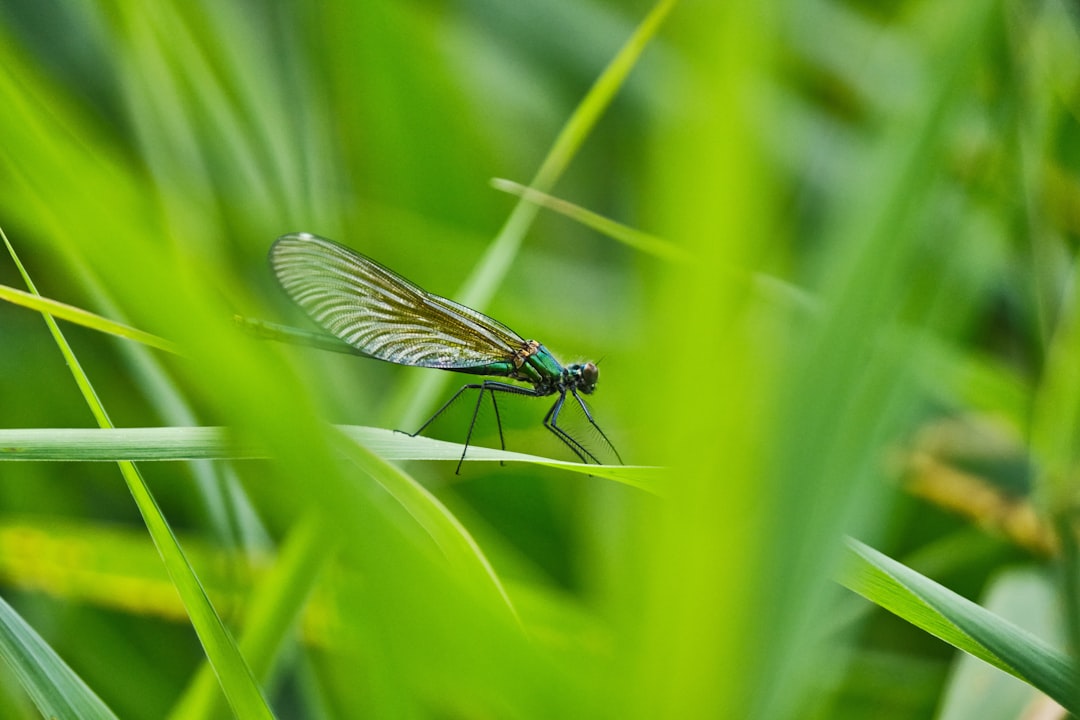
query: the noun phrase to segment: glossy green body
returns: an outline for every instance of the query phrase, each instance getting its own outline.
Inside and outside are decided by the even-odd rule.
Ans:
[[[542,345],[538,345],[536,351],[526,357],[519,367],[515,367],[515,363],[511,360],[497,362],[471,368],[453,368],[454,371],[480,375],[501,376],[529,383],[539,387],[545,387],[557,382],[564,377],[565,369],[553,355]]]
[[[528,357],[516,373],[511,376],[536,384],[543,384],[561,378],[564,373],[564,368],[544,346],[540,345],[537,352]]]

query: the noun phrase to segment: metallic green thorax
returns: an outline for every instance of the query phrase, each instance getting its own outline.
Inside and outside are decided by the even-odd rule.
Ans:
[[[535,386],[546,387],[557,383],[565,375],[565,368],[545,347],[535,340],[529,340],[508,360],[491,363],[471,368],[455,368],[456,371],[482,375],[501,376],[529,383]]]
[[[561,378],[564,372],[564,368],[544,346],[537,344],[535,352],[529,355],[522,365],[512,376],[535,384],[542,384]]]

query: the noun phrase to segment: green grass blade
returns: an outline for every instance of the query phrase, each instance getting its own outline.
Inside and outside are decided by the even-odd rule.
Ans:
[[[0,654],[44,717],[68,720],[115,720],[116,716],[53,650],[4,600],[0,597]]]
[[[437,460],[458,462],[465,448],[462,444],[418,436],[412,437],[407,434],[378,428],[350,426],[339,428],[350,438],[382,458],[390,460]],[[660,492],[657,483],[660,476],[660,468],[643,466],[597,465],[555,459],[470,445],[467,450],[466,461],[495,462],[520,462],[538,464],[611,480],[654,492]]]
[[[617,222],[574,204],[512,181],[496,178],[491,181],[494,188],[517,196],[564,215],[602,234],[606,235],[640,251],[670,262],[687,262],[691,256],[681,248],[660,237],[643,232]],[[758,292],[782,305],[791,306],[806,312],[817,312],[820,308],[814,298],[800,288],[776,277],[759,273],[753,273],[737,268],[716,268],[718,278],[725,282],[749,284]]]
[[[645,18],[601,74],[565,123],[530,184],[532,188],[545,193],[551,190],[628,77],[643,52],[675,4],[675,0],[660,0]],[[516,205],[498,234],[455,298],[467,306],[482,310],[488,305],[518,252],[524,237],[538,212],[537,206],[523,198]],[[394,401],[389,404],[388,418],[404,426],[417,425],[449,380],[445,375],[431,373],[403,385]]]
[[[676,4],[675,0],[660,0],[653,7],[598,78],[566,122],[530,184],[534,188],[546,193],[553,187],[623,85],[644,51],[656,34],[669,13]]]
[[[327,561],[332,557],[333,535],[323,517],[317,513],[309,513],[294,526],[282,546],[275,565],[247,600],[245,625],[239,640],[239,648],[256,676],[264,679],[269,675],[280,646],[296,620]],[[222,695],[209,663],[204,662],[170,716],[170,720],[191,720],[218,716]]]
[[[942,699],[937,708],[936,720],[1002,719],[1011,720],[1024,717],[1036,701],[1045,707],[1050,704],[1049,699],[1029,684],[1002,672],[970,655],[959,653],[952,661]],[[1010,567],[995,575],[980,593],[981,606],[1041,638],[1062,638],[1061,606],[1056,595],[1052,574],[1039,567]],[[1058,717],[1063,717],[1065,713],[1061,710]]]
[[[876,604],[948,643],[1027,682],[1067,707],[1071,705],[1074,668],[1069,659],[1036,637],[892,559],[851,538],[848,542],[849,564],[841,579],[842,584]]]
[[[689,259],[689,255],[680,248],[656,236],[635,229],[615,221],[575,204],[521,184],[501,178],[494,178],[491,183],[494,188],[519,197],[525,200],[568,217],[598,232],[621,242],[635,249],[668,261],[683,262]]]
[[[517,613],[499,578],[476,542],[457,518],[425,488],[408,475],[379,456],[363,445],[352,441],[346,434],[335,434],[335,445],[344,451],[350,460],[367,473],[406,509],[411,517],[424,529],[444,554],[449,564],[462,574],[468,584],[478,588],[489,588],[494,592],[517,622]]]
[[[213,427],[172,427],[168,428],[130,428],[98,429],[84,428],[0,429],[0,461],[160,461],[265,459],[271,455],[267,448],[238,445],[232,441],[226,429]],[[339,430],[356,443],[363,445],[385,460],[444,461],[458,462],[465,447],[461,444],[419,436],[415,437],[385,429],[359,426],[338,426]],[[466,467],[469,462],[517,462],[538,464],[616,481],[659,494],[660,468],[644,466],[592,465],[470,445],[466,457]]]
[[[117,463],[173,582],[183,600],[192,623],[234,712],[241,717],[274,717],[251,673],[210,601],[144,480],[133,463],[125,461]],[[113,427],[106,411],[78,360],[52,316],[47,312],[42,312],[43,317],[72,374],[99,426],[106,428]],[[0,229],[0,235],[30,291],[36,294],[36,288],[5,234]]]
[[[87,328],[134,341],[178,355],[180,351],[174,343],[154,335],[108,319],[82,309],[37,295],[6,286],[0,284],[0,299],[68,321]]]

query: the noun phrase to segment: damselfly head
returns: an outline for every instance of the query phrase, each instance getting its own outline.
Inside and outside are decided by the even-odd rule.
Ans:
[[[598,379],[598,367],[592,362],[576,363],[568,366],[567,371],[577,389],[586,394],[591,394],[595,389]]]

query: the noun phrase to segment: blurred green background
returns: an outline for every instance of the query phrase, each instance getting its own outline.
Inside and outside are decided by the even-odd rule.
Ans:
[[[1035,692],[995,670],[977,678],[952,649],[834,584],[844,534],[852,535],[1063,646],[1052,567],[1061,543],[1038,517],[1071,518],[1077,390],[1072,352],[1080,149],[1080,24],[1065,3],[965,2],[659,3],[671,12],[595,124],[574,130],[580,143],[551,193],[671,243],[678,261],[636,248],[543,209],[518,239],[503,228],[518,200],[489,186],[495,176],[528,184],[593,83],[654,6],[637,0],[374,0],[361,2],[4,0],[0,4],[0,222],[42,294],[179,342],[178,358],[68,324],[63,329],[117,427],[213,425],[274,450],[274,461],[144,463],[140,468],[220,615],[237,636],[251,622],[274,639],[246,657],[277,716],[302,718],[797,717],[1017,717]],[[232,314],[303,324],[273,282],[264,257],[275,236],[302,229],[347,243],[435,293],[469,301],[568,362],[600,359],[601,381],[590,407],[628,464],[664,466],[656,492],[535,464],[412,462],[402,468],[446,515],[427,522],[389,486],[375,460],[338,449],[326,422],[414,430],[458,385],[448,374],[251,341],[231,325]],[[115,464],[80,462],[0,463],[0,592],[120,718],[227,716],[219,697],[197,707],[191,681],[205,658]],[[38,313],[0,303],[0,429],[95,426]],[[508,449],[569,461],[568,451],[540,426],[546,401],[502,402]],[[461,524],[506,590],[504,599],[447,552],[448,517]],[[0,717],[37,717],[13,672],[0,672]],[[293,598],[253,600],[283,566]],[[463,441],[468,408],[433,428],[444,440]],[[485,407],[473,442],[497,448],[498,435]],[[24,287],[14,264],[0,258],[0,284]]]

